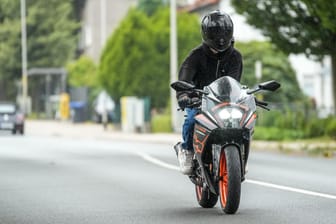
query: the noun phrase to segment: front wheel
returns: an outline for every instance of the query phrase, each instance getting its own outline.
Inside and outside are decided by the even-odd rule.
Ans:
[[[202,186],[195,185],[195,188],[197,200],[200,206],[204,208],[211,208],[215,206],[218,200],[218,196],[210,191],[209,188],[205,187],[200,187]]]
[[[228,214],[234,214],[237,210],[239,206],[240,201],[241,187],[241,172],[240,159],[238,149],[236,146],[228,146],[221,151],[219,169],[219,174],[220,178],[219,185],[219,191],[221,206],[224,212]]]

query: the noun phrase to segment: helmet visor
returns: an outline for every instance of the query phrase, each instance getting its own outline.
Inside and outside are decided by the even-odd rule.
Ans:
[[[219,36],[213,36],[213,38],[209,38],[207,42],[208,42],[210,47],[214,48],[215,50],[222,51],[226,50],[230,45],[232,40],[232,38],[228,39],[221,35],[217,35]]]

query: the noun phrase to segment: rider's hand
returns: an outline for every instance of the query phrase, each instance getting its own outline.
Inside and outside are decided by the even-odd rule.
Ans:
[[[178,103],[179,107],[183,109],[187,107],[187,106],[191,104],[191,98],[187,95],[189,94],[181,94],[178,98]]]
[[[201,101],[200,97],[193,97],[192,96],[191,101],[193,105],[193,107],[197,107],[200,106],[202,101]]]

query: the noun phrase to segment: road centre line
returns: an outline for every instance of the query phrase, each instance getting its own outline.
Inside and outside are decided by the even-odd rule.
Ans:
[[[246,179],[245,182],[252,184],[253,184],[270,188],[272,188],[285,191],[293,192],[307,195],[336,200],[336,195],[325,194],[323,193],[306,190],[297,188],[289,187],[287,186],[270,183],[265,182],[261,181]],[[159,166],[172,170],[179,171],[179,167],[171,164],[169,164],[151,156],[145,153],[139,152],[135,153],[145,160]]]

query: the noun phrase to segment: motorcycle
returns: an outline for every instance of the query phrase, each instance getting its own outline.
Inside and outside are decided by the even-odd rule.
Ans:
[[[194,108],[198,108],[199,112],[195,117],[196,122],[194,128],[193,140],[194,152],[195,152],[193,161],[194,167],[193,174],[189,176],[190,180],[195,184],[196,197],[200,206],[206,208],[210,208],[215,206],[219,197],[222,210],[228,214],[234,214],[238,209],[240,203],[241,187],[241,183],[245,180],[246,168],[251,141],[257,116],[256,113],[257,106],[270,111],[267,103],[256,99],[254,93],[262,90],[275,91],[281,86],[277,81],[270,81],[258,84],[256,88],[252,89],[242,85],[234,79],[227,76],[223,76],[202,89],[196,89],[194,85],[183,81],[178,81],[171,84],[172,88],[177,91],[186,91],[198,93],[202,98],[194,101],[187,107]]]

